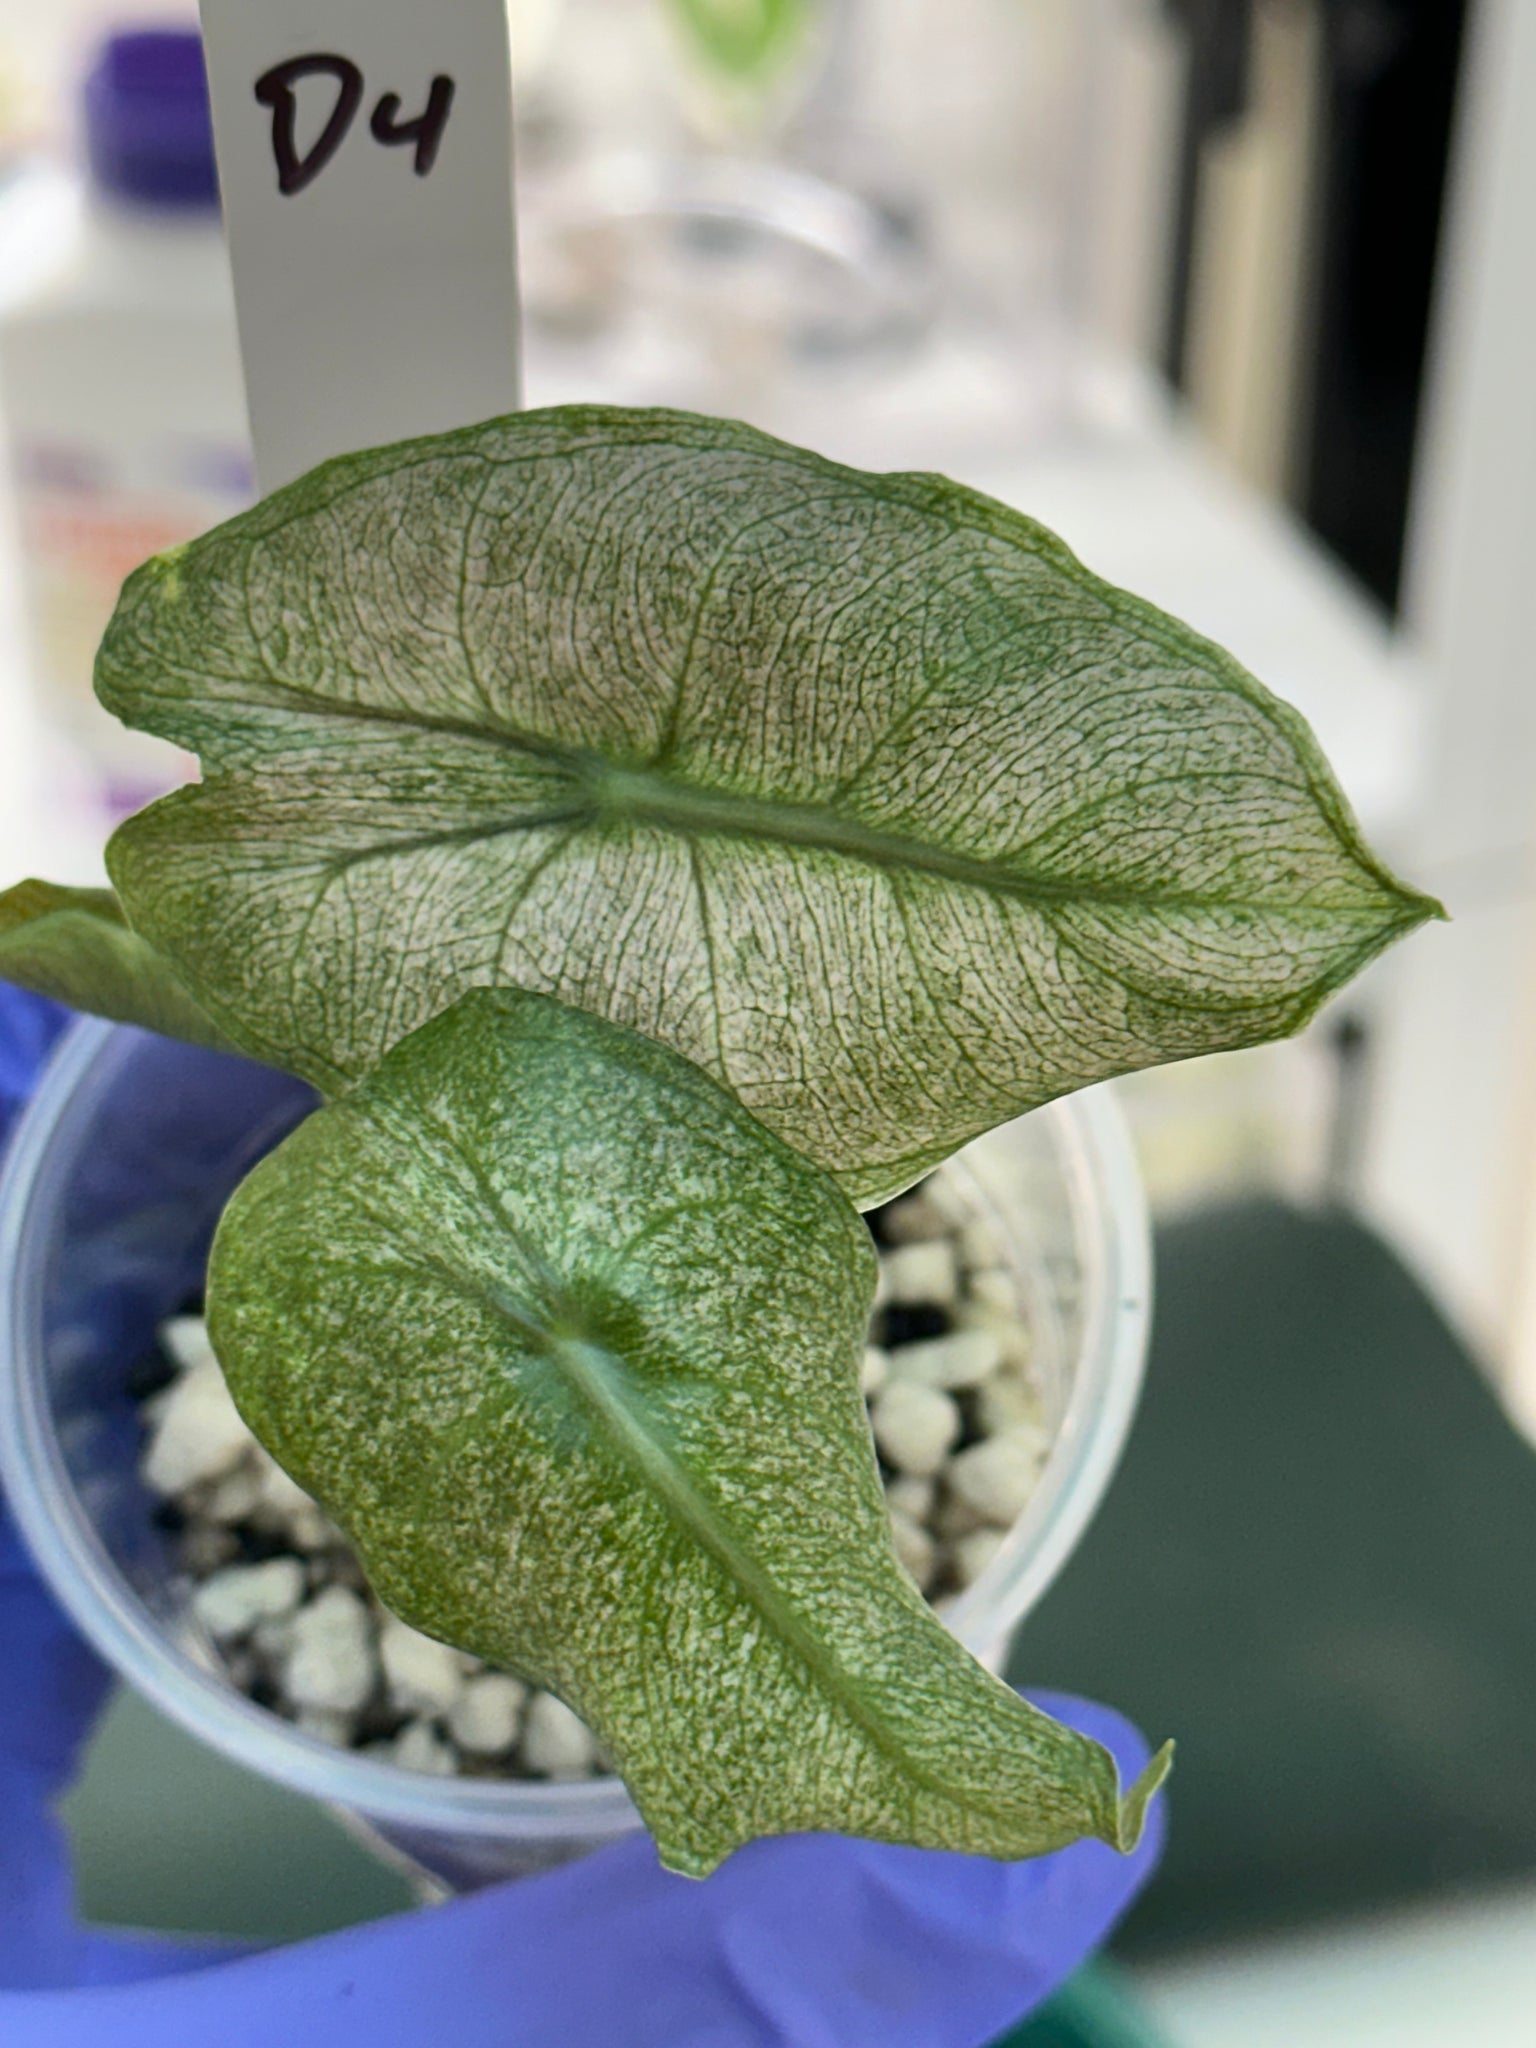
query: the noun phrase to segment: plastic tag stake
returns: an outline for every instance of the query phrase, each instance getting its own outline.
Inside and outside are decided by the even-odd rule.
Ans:
[[[329,456],[490,418],[520,405],[520,334],[512,164],[512,69],[506,0],[200,0],[223,197],[231,251],[252,431],[261,486],[271,491]]]

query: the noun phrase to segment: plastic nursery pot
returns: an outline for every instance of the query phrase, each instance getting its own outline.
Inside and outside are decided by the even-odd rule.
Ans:
[[[0,1482],[40,1566],[75,1621],[106,1659],[157,1708],[240,1763],[330,1803],[436,1880],[456,1889],[541,1868],[602,1845],[640,1823],[616,1779],[554,1784],[430,1777],[324,1745],[231,1689],[198,1626],[137,1470],[141,1433],[133,1370],[151,1352],[159,1323],[197,1292],[219,1211],[246,1171],[313,1107],[306,1088],[268,1069],[87,1020],[67,1035],[17,1130],[0,1191],[0,1240],[8,1249],[0,1286]],[[1000,1668],[1013,1630],[1054,1577],[1088,1523],[1112,1473],[1136,1404],[1144,1358],[1150,1287],[1147,1222],[1130,1145],[1114,1105],[1099,1092],[1038,1112],[973,1144],[949,1170],[960,1192],[999,1225],[1026,1318],[1054,1444],[1035,1495],[983,1576],[944,1611],[951,1628],[987,1663]]]

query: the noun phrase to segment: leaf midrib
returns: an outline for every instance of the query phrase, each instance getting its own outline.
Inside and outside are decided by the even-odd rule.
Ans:
[[[556,1368],[669,1515],[710,1556],[776,1635],[808,1670],[825,1696],[849,1719],[899,1775],[964,1811],[990,1812],[984,1793],[959,1786],[917,1761],[893,1739],[879,1716],[862,1705],[840,1660],[817,1637],[695,1487],[664,1432],[631,1400],[623,1361],[593,1340],[561,1333],[499,1287],[454,1267],[440,1252],[421,1246],[408,1249],[409,1261],[509,1326],[517,1342]],[[518,1241],[520,1257],[531,1252]]]
[[[1393,892],[1342,843],[1338,849],[1374,887],[1374,895],[1349,904],[1299,904],[1252,895],[1237,899],[1216,892],[1135,888],[1083,879],[1064,881],[1019,864],[987,861],[931,842],[880,830],[823,806],[757,798],[695,785],[642,763],[628,764],[539,735],[341,702],[315,703],[291,685],[274,681],[283,709],[299,715],[395,725],[487,746],[544,764],[566,775],[585,795],[585,802],[563,805],[535,822],[598,826],[605,822],[651,824],[686,838],[723,837],[829,854],[888,871],[927,874],[946,881],[1050,908],[1087,904],[1108,909],[1239,909],[1351,921],[1376,913]],[[347,867],[433,846],[525,834],[530,823],[526,812],[513,817],[349,850],[336,864]],[[1424,913],[1412,899],[1402,900],[1402,918],[1418,922]]]
[[[811,1674],[822,1691],[902,1776],[958,1808],[988,1810],[984,1797],[949,1782],[894,1743],[881,1718],[863,1705],[839,1659],[822,1643],[699,1492],[656,1423],[638,1413],[629,1397],[623,1363],[603,1346],[584,1338],[553,1336],[545,1354],[562,1372],[671,1516],[710,1556]]]

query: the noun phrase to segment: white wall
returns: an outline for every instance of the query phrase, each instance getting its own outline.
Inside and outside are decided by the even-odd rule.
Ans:
[[[1482,0],[1473,22],[1437,319],[1436,350],[1407,579],[1407,623],[1419,641],[1435,696],[1432,786],[1412,878],[1443,893],[1456,923],[1417,935],[1392,963],[1364,1191],[1371,1210],[1417,1259],[1492,1358],[1516,1405],[1536,1424],[1536,631],[1536,229],[1536,5],[1530,0]]]

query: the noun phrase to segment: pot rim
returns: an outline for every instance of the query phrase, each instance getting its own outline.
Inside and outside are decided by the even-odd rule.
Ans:
[[[178,1642],[115,1565],[77,1498],[59,1445],[36,1336],[44,1275],[37,1239],[49,1220],[55,1141],[64,1125],[87,1119],[145,1034],[88,1017],[68,1029],[14,1132],[0,1181],[0,1240],[8,1248],[0,1285],[0,1486],[42,1574],[89,1642],[156,1709],[236,1761],[294,1789],[393,1826],[452,1836],[598,1843],[642,1824],[618,1778],[555,1783],[426,1776],[326,1744],[247,1699]],[[1130,1135],[1112,1095],[1098,1087],[1032,1113],[1052,1120],[1055,1147],[1075,1212],[1085,1312],[1073,1379],[1042,1481],[996,1559],[976,1583],[940,1610],[947,1625],[974,1653],[997,1668],[1016,1623],[1051,1583],[1091,1520],[1122,1452],[1141,1389],[1151,1297],[1151,1234]]]

